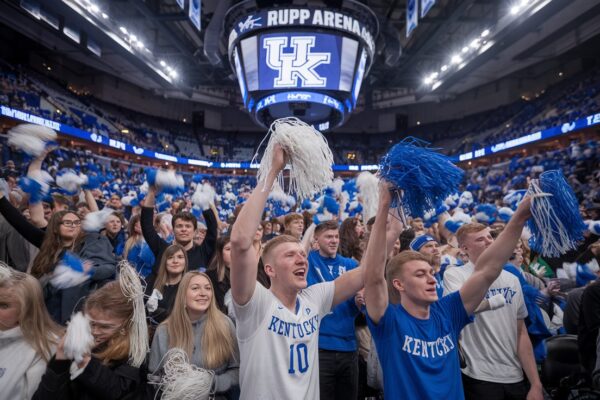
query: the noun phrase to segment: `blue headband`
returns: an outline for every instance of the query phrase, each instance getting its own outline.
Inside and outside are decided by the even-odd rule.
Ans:
[[[422,246],[431,241],[436,241],[432,236],[428,235],[421,235],[412,240],[410,244],[410,249],[414,251],[419,251]]]

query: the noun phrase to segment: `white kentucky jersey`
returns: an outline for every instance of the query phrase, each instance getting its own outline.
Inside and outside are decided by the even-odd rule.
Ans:
[[[319,398],[318,340],[319,336],[319,326],[322,318],[330,312],[333,300],[335,285],[334,281],[314,285],[301,291],[297,297],[295,313],[284,307],[271,291],[257,283],[253,296],[247,304],[241,306],[234,303],[234,308],[237,324],[236,330],[240,349],[240,387],[242,400],[288,400],[301,399],[314,400]]]

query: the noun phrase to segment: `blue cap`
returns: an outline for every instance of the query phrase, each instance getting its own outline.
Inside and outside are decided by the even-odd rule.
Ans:
[[[422,246],[431,241],[435,241],[437,242],[432,236],[428,235],[421,235],[412,240],[410,244],[410,249],[414,251],[419,251]]]

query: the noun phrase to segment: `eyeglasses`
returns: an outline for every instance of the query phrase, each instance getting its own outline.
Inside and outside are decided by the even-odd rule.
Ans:
[[[79,220],[65,220],[61,221],[61,224],[67,227],[79,226],[81,225],[81,221]]]

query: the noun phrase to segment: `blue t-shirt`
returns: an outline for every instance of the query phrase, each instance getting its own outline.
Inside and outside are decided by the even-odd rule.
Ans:
[[[459,361],[458,338],[461,330],[470,321],[463,304],[458,291],[441,298],[430,306],[430,319],[424,320],[413,317],[400,305],[389,305],[380,321],[376,324],[367,316],[367,322],[375,342],[383,373],[385,398],[394,399],[440,399],[449,400],[464,399]]]
[[[354,298],[351,298],[337,305],[321,322],[319,336],[319,348],[325,350],[350,352],[357,350],[357,343],[355,334],[354,321],[360,310],[355,305]],[[358,267],[358,262],[353,259],[344,257],[337,254],[335,258],[324,257],[320,255],[318,251],[314,250],[308,254],[309,269],[307,275],[308,286],[323,282],[332,281],[344,273]]]

